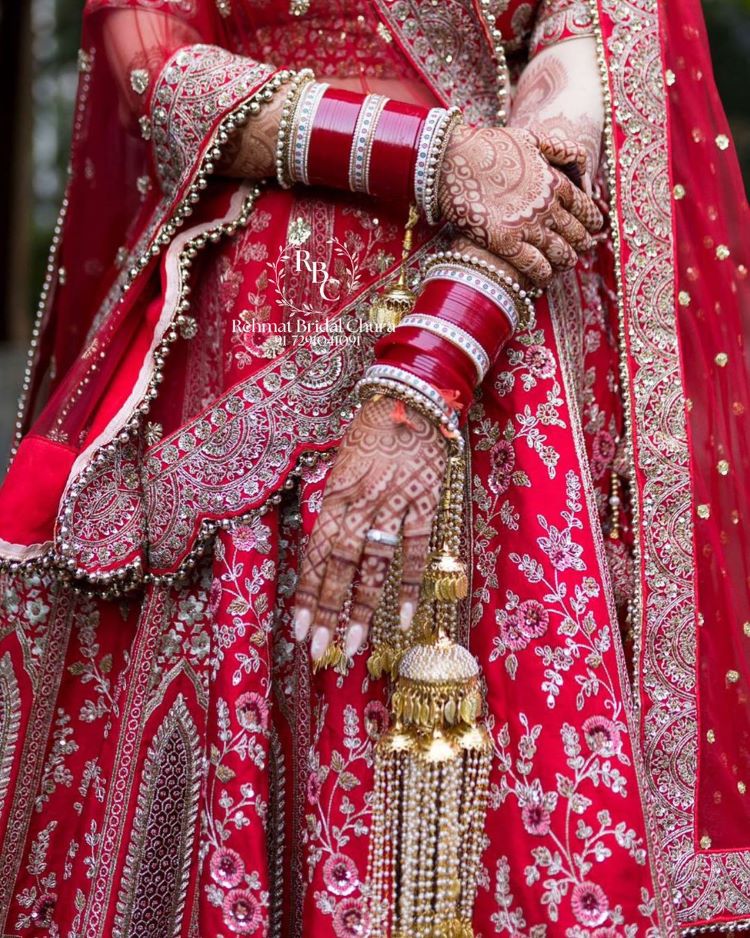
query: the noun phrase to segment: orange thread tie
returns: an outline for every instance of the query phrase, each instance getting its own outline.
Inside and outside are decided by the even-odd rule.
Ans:
[[[456,411],[460,411],[462,408],[460,401],[460,392],[454,389],[443,389],[437,388],[438,392],[442,397],[447,406]]]
[[[409,416],[404,402],[400,400],[395,400],[391,415],[392,418],[395,423],[405,425],[414,430],[417,430],[416,426]]]

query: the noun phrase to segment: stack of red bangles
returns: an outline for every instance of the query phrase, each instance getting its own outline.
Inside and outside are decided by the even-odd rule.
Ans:
[[[461,117],[459,109],[427,108],[399,102],[380,95],[337,89],[316,81],[308,69],[293,77],[281,114],[276,154],[277,178],[284,189],[296,183],[325,186],[367,194],[409,205],[415,203],[430,224],[439,222],[438,188],[440,168],[452,130]],[[441,253],[430,259],[424,284],[412,312],[376,344],[376,361],[359,384],[360,397],[385,392],[427,412],[444,427],[455,430],[466,415],[474,393],[516,327],[529,324],[533,317],[532,296],[510,277],[485,262],[465,254]]]
[[[485,262],[464,254],[441,252],[427,262],[427,272],[413,311],[402,320],[396,329],[381,338],[375,346],[376,362],[368,369],[358,387],[360,397],[385,392],[427,412],[446,426],[462,422],[466,415],[476,387],[480,384],[512,334],[519,326],[532,327],[534,313],[532,295],[511,278]]]
[[[436,224],[439,220],[437,183],[439,168],[451,130],[461,118],[459,108],[428,108],[396,101],[383,96],[332,88],[327,84],[314,81],[310,70],[297,73],[291,84],[282,112],[276,152],[277,177],[281,186],[286,188],[296,183],[318,185],[367,194],[408,205],[415,202],[429,223]]]

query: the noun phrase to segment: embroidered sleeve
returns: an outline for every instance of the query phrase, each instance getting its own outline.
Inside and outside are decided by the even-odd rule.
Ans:
[[[135,6],[115,7],[117,0],[108,0],[101,27],[110,71],[119,91],[119,111],[124,129],[150,142],[156,173],[165,195],[172,195],[195,168],[214,127],[225,117],[260,92],[277,70],[273,67],[233,53],[222,47],[203,42],[205,33],[181,17],[142,7],[153,0],[134,0]]]
[[[536,20],[531,38],[530,53],[531,58],[543,49],[567,39],[593,35],[593,24],[587,0],[542,0],[539,6]]]
[[[277,71],[274,67],[231,53],[219,46],[195,44],[180,49],[167,61],[157,79],[150,100],[148,121],[141,126],[153,141],[156,169],[165,192],[172,192],[194,164],[210,130],[221,116],[230,112],[257,91]]]

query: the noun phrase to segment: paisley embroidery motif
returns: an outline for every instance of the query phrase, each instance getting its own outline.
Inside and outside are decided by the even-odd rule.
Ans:
[[[186,895],[193,853],[201,774],[201,751],[195,725],[180,694],[157,731],[146,758],[133,825],[133,836],[129,846],[117,906],[117,913],[113,934],[114,938],[128,938],[135,926],[141,938],[179,938],[182,932]]]

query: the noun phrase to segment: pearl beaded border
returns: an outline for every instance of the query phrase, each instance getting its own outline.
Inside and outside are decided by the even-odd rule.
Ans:
[[[451,134],[456,125],[464,120],[459,107],[452,107],[442,112],[437,119],[433,131],[426,148],[426,154],[424,158],[424,179],[420,181],[418,195],[416,172],[414,182],[417,205],[430,225],[437,225],[440,220],[440,210],[438,201],[440,169]]]
[[[425,198],[424,190],[427,173],[428,161],[430,157],[432,141],[439,121],[446,115],[446,109],[442,107],[436,107],[430,109],[426,117],[424,125],[418,141],[414,173],[414,186],[415,202],[424,215]]]
[[[498,103],[497,116],[499,125],[505,125],[507,118],[509,91],[510,86],[509,73],[502,34],[497,26],[498,14],[494,0],[480,0],[480,12],[491,43],[496,66],[497,96]]]
[[[412,313],[403,318],[395,331],[402,327],[414,327],[423,329],[449,342],[471,359],[477,373],[478,383],[482,382],[490,367],[491,362],[488,354],[479,342],[469,333],[458,325],[435,316],[426,314]]]
[[[73,510],[72,502],[91,479],[98,468],[117,448],[139,434],[142,422],[149,412],[163,378],[163,368],[170,347],[179,337],[178,329],[185,325],[190,304],[189,274],[195,258],[203,247],[233,234],[248,223],[261,189],[256,185],[247,196],[236,218],[194,237],[183,247],[178,258],[179,276],[179,291],[175,306],[176,316],[153,351],[154,369],[140,403],[113,440],[100,446],[92,460],[78,475],[64,495],[61,520],[54,547],[45,554],[25,560],[0,559],[0,569],[15,573],[53,571],[60,580],[70,584],[76,592],[82,593],[93,587],[104,597],[117,597],[146,584],[176,585],[186,582],[202,556],[209,548],[216,531],[238,521],[203,521],[194,545],[174,572],[169,574],[144,574],[140,557],[107,573],[92,573],[78,566],[74,558],[75,551],[68,541]],[[161,226],[151,243],[129,267],[119,295],[120,301],[140,276],[173,240],[177,231],[185,225],[216,167],[225,146],[233,134],[261,109],[292,76],[291,71],[283,70],[266,80],[265,84],[221,121],[192,182],[177,205],[171,218]],[[280,492],[270,496],[266,504],[248,514],[248,519],[260,515],[282,499]],[[41,311],[50,299],[53,272],[49,270],[40,304]],[[58,249],[61,235],[63,212],[55,229],[53,248]]]
[[[277,181],[282,188],[290,188],[293,182],[290,161],[290,149],[293,139],[291,131],[300,98],[305,88],[314,81],[315,77],[312,69],[303,69],[295,75],[292,80],[282,108],[277,136],[275,159]]]
[[[431,256],[428,260],[426,267],[429,275],[430,268],[443,263],[450,263],[462,265],[488,277],[510,294],[518,312],[518,324],[525,329],[532,329],[536,326],[534,300],[542,295],[542,291],[536,288],[528,290],[524,288],[514,279],[489,263],[472,255],[449,251],[440,251]]]
[[[18,399],[12,444],[10,450],[8,464],[12,461],[21,442],[29,399],[32,376],[36,363],[42,329],[55,292],[55,281],[59,276],[58,263],[63,229],[69,205],[69,189],[72,176],[72,166],[68,167],[66,187],[54,228],[47,260],[44,279],[38,302],[27,355],[21,389]],[[95,59],[95,50],[87,51],[81,48],[78,53],[79,88],[73,122],[73,139],[75,140],[83,125],[87,111],[91,84],[91,77]]]

